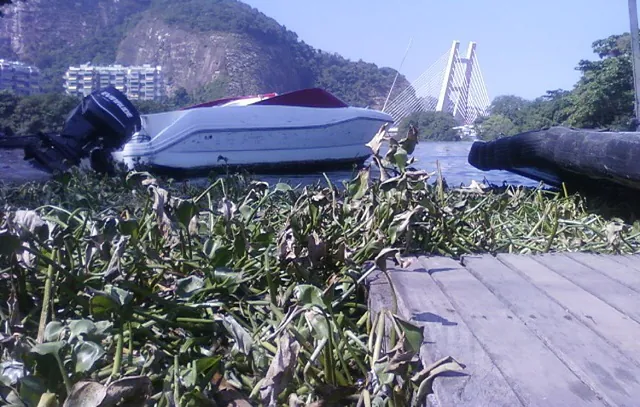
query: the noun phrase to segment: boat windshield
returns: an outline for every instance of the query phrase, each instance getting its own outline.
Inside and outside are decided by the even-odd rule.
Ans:
[[[266,98],[261,97],[257,96],[259,97],[244,98],[244,99],[235,100],[225,103],[220,106],[244,106],[252,104],[260,101]]]

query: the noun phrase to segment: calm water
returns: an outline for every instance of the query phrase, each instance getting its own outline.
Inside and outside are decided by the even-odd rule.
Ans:
[[[418,145],[413,155],[418,161],[413,165],[417,168],[431,172],[437,170],[436,162],[439,161],[444,178],[450,186],[468,185],[473,179],[479,182],[485,181],[495,184],[509,183],[535,186],[538,183],[504,171],[492,171],[486,172],[480,171],[468,164],[467,158],[472,142],[423,142]],[[23,154],[22,150],[0,150],[0,181],[20,182],[29,180],[46,179],[48,175],[35,169],[22,160]],[[323,173],[314,173],[295,176],[256,175],[256,178],[272,183],[281,181],[290,183],[294,185],[300,184],[305,185],[312,184],[319,181],[324,182]],[[353,175],[351,171],[336,171],[327,173],[328,178],[333,182],[339,184],[344,180],[350,179]]]
[[[505,171],[480,171],[468,164],[467,158],[472,142],[423,142],[418,145],[413,155],[417,160],[413,167],[431,172],[437,170],[437,162],[439,162],[442,173],[449,186],[469,185],[472,180],[479,182],[486,181],[495,184],[506,182],[510,184],[535,186],[539,183]],[[322,173],[315,173],[296,176],[290,176],[256,175],[260,179],[272,183],[280,181],[305,185],[324,180]],[[351,171],[337,171],[326,174],[332,182],[339,182],[350,179],[353,175]]]

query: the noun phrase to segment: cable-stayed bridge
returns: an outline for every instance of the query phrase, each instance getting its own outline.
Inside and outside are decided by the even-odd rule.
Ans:
[[[451,49],[444,54],[424,72],[409,86],[398,94],[384,106],[383,111],[393,117],[396,125],[403,119],[413,113],[421,111],[428,111],[449,112],[463,125],[471,125],[478,117],[488,115],[490,101],[478,61],[476,49],[477,45],[473,41],[469,45],[466,55],[461,56],[459,51],[460,41],[454,41]]]

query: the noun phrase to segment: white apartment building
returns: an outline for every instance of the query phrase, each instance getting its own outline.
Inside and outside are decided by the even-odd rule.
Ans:
[[[67,94],[83,97],[88,95],[92,92],[110,85],[121,91],[131,100],[156,100],[161,98],[165,95],[166,87],[161,67],[147,64],[140,66],[124,66],[120,65],[98,66],[84,64],[79,66],[70,66],[64,76],[64,86]]]
[[[40,82],[41,78],[40,72],[38,68],[21,62],[0,59],[0,90],[10,90],[19,95],[29,95],[41,92]]]

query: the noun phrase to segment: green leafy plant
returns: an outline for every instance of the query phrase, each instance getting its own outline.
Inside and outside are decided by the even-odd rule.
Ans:
[[[366,281],[377,269],[386,274],[389,262],[403,262],[405,256],[417,252],[457,257],[467,253],[498,252],[533,253],[557,250],[578,250],[617,253],[637,253],[640,226],[588,213],[583,198],[561,192],[512,187],[497,189],[475,183],[463,188],[449,188],[439,171],[429,172],[414,169],[417,131],[411,127],[403,139],[392,139],[384,126],[368,144],[373,153],[372,165],[361,169],[341,185],[326,181],[302,188],[282,183],[271,185],[242,176],[221,176],[204,186],[159,179],[141,171],[106,177],[76,169],[47,182],[0,188],[0,222],[1,400],[12,405],[76,405],[78,399],[91,400],[89,405],[145,405],[171,406],[254,405],[373,405],[403,406],[418,405],[430,391],[434,378],[443,371],[462,369],[452,356],[422,368],[418,353],[422,330],[399,315],[396,307],[373,315],[367,305]]]

